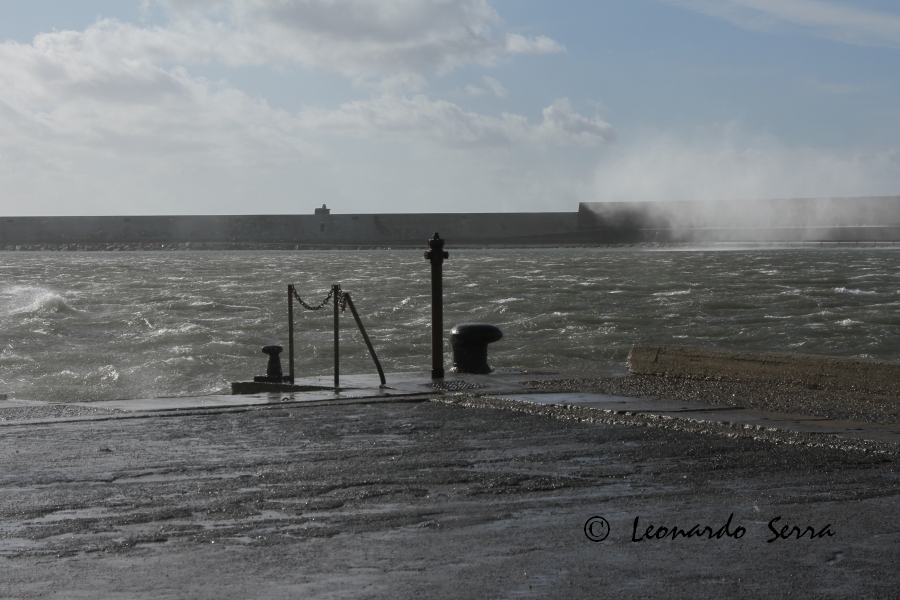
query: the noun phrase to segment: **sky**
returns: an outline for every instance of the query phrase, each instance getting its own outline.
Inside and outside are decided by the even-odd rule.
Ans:
[[[575,211],[579,202],[761,199],[765,198],[900,195],[900,4],[891,0],[225,0],[0,0],[0,212],[6,215],[306,214],[325,203],[337,213]]]

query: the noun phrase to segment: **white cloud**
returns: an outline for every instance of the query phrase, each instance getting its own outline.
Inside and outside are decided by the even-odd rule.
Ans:
[[[238,164],[255,161],[281,162],[322,157],[323,149],[306,141],[307,134],[329,124],[332,132],[353,129],[357,135],[394,137],[400,132],[438,143],[472,145],[554,143],[596,145],[604,123],[597,122],[587,136],[558,129],[556,121],[534,128],[516,114],[496,118],[465,112],[458,106],[417,97],[410,101],[392,92],[371,100],[349,103],[334,111],[309,109],[295,116],[231,87],[192,76],[182,65],[213,60],[234,64],[288,60],[313,65],[328,65],[345,74],[383,75],[382,89],[422,87],[425,80],[415,69],[440,70],[468,61],[491,62],[506,51],[507,39],[493,37],[489,27],[500,19],[483,0],[404,0],[373,2],[358,0],[310,0],[291,2],[275,0],[184,0],[168,3],[173,22],[167,27],[144,28],[112,20],[100,20],[83,31],[64,31],[37,35],[32,44],[0,43],[0,147],[26,149],[33,146],[43,162],[54,155],[37,148],[84,148],[100,154],[125,153],[159,157],[192,156],[194,160]],[[507,92],[495,79],[485,77],[485,86],[499,97]],[[580,115],[564,117],[577,124]],[[548,45],[539,39],[535,47]]]
[[[598,117],[588,118],[573,111],[570,101],[566,98],[556,100],[551,106],[543,110],[543,121],[539,128],[541,137],[546,141],[561,145],[584,146],[598,146],[606,142],[614,141],[616,137],[615,132],[609,124]]]
[[[552,53],[565,52],[565,47],[551,39],[545,36],[539,36],[535,38],[530,38],[517,34],[509,34],[506,39],[506,48],[510,53],[517,54],[548,54]]]
[[[876,86],[869,86],[822,81],[813,77],[808,77],[803,80],[804,85],[809,89],[819,94],[826,95],[845,95],[860,94],[872,90]]]
[[[488,93],[488,91],[498,98],[502,99],[508,97],[508,91],[498,80],[484,75],[483,80],[485,87],[482,88],[469,83],[464,89],[467,95],[475,97]]]
[[[830,149],[788,146],[769,136],[745,135],[736,124],[704,130],[688,141],[665,135],[651,135],[627,145],[614,148],[596,170],[593,201],[612,201],[732,200],[801,197],[828,197],[874,195],[896,195],[900,189],[900,151],[896,148],[872,149]]]
[[[506,54],[506,38],[477,34],[472,46],[459,39],[460,52],[440,32],[454,29],[437,25],[406,40],[403,32],[387,43],[362,35],[356,49],[348,32],[344,56],[362,55],[367,44],[381,45],[381,58],[340,59],[334,69],[354,76],[380,78],[380,95],[334,108],[307,108],[292,114],[226,84],[197,77],[188,70],[191,64],[207,61],[241,64],[277,61],[281,51],[259,26],[246,24],[241,15],[226,19],[214,9],[232,10],[237,3],[193,3],[201,13],[187,14],[188,1],[169,26],[145,28],[112,20],[101,20],[82,31],[62,31],[38,35],[31,43],[0,43],[0,182],[4,191],[0,206],[6,214],[229,213],[293,211],[291,198],[342,199],[347,210],[361,197],[397,198],[396,208],[415,209],[402,194],[406,181],[420,180],[420,188],[438,182],[446,187],[439,199],[453,200],[453,182],[476,198],[477,184],[463,184],[459,172],[480,170],[480,185],[491,186],[493,169],[515,173],[509,152],[522,156],[539,146],[602,145],[613,131],[606,123],[576,114],[566,102],[550,108],[542,123],[533,124],[521,115],[488,116],[465,110],[455,104],[420,95],[409,97],[398,91],[424,85],[428,74],[467,61],[491,62]],[[308,53],[289,57],[292,61],[321,66],[333,59],[334,39],[318,47],[302,38]],[[415,154],[420,175],[412,176],[398,155]],[[492,153],[496,163],[457,152],[460,147]],[[501,97],[507,90],[494,79],[484,78],[485,90]],[[431,58],[415,64],[412,57],[433,39]],[[445,2],[450,9],[486,7],[479,2]],[[262,197],[280,199],[260,206],[247,206],[247,200]],[[249,8],[271,8],[274,2],[245,3]],[[355,210],[373,209],[363,202]]]
[[[502,99],[508,97],[508,91],[498,80],[484,75],[483,79],[485,86],[498,98]]]
[[[746,28],[770,31],[781,31],[797,28],[812,35],[851,44],[881,46],[900,48],[900,15],[892,13],[861,8],[849,3],[826,2],[819,0],[662,0],[665,2],[721,18]]]
[[[259,156],[262,147],[294,157],[319,152],[303,139],[306,131],[327,131],[376,138],[403,135],[452,146],[474,145],[543,144],[595,146],[613,138],[612,128],[600,119],[584,117],[574,112],[567,100],[559,101],[544,111],[544,122],[532,127],[523,116],[507,114],[497,118],[465,111],[455,104],[419,96],[410,99],[394,94],[345,104],[335,110],[306,108],[297,116],[269,107],[264,100],[253,99],[239,90],[191,76],[182,66],[163,68],[162,61],[177,56],[174,50],[180,43],[190,56],[202,55],[211,44],[200,39],[161,29],[147,30],[111,21],[102,21],[81,32],[68,31],[37,36],[32,44],[0,43],[0,104],[5,115],[0,122],[5,134],[3,144],[18,144],[28,137],[116,152],[191,153],[199,156],[207,152],[217,160],[244,161],[247,155]],[[498,97],[507,93],[499,82],[486,76],[484,83]]]
[[[108,25],[104,23],[80,36],[75,31],[38,36],[32,45],[9,42],[0,45],[0,133],[0,146],[11,148],[46,145],[50,149],[64,146],[104,154],[130,153],[150,157],[169,157],[189,154],[193,159],[238,164],[251,160],[316,156],[320,151],[296,135],[296,118],[232,88],[190,76],[183,67],[167,69],[130,53],[110,54],[108,40],[97,41]]]
[[[189,37],[208,41],[203,47],[193,44],[197,58],[215,58],[230,64],[295,63],[332,70],[354,78],[383,78],[397,73],[440,74],[466,64],[493,65],[512,54],[543,54],[564,51],[561,45],[545,36],[527,37],[516,34],[497,36],[491,28],[502,25],[499,15],[483,0],[161,0],[173,17],[172,30]]]
[[[464,89],[467,95],[474,97],[480,96],[486,94],[487,90],[479,87],[472,84],[467,84]]]
[[[521,115],[503,113],[501,117],[494,117],[466,111],[457,105],[446,101],[433,101],[421,94],[410,98],[394,95],[386,95],[379,98],[345,103],[335,110],[308,108],[300,112],[302,127],[312,130],[366,138],[381,137],[422,139],[442,146],[461,147],[523,145],[548,145],[594,147],[603,145],[615,139],[615,133],[612,127],[602,119],[585,117],[573,111],[569,99],[561,99],[544,109],[542,123],[533,126]]]
[[[564,47],[544,36],[529,38],[516,34],[497,36],[491,27],[503,24],[494,10],[483,0],[178,0],[160,0],[169,10],[171,21],[164,27],[143,28],[113,20],[100,20],[83,31],[67,31],[38,35],[33,44],[37,51],[60,60],[76,55],[101,67],[117,62],[123,69],[135,63],[188,65],[213,61],[234,67],[273,64],[295,64],[334,71],[361,80],[387,81],[387,88],[405,84],[415,87],[422,85],[423,77],[443,73],[467,64],[493,65],[514,54],[540,54],[564,51]]]

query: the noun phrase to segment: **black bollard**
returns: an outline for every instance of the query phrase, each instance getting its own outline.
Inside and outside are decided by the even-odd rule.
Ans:
[[[262,352],[269,355],[266,372],[266,376],[254,376],[254,382],[282,382],[288,379],[284,377],[280,361],[279,354],[283,351],[283,347],[278,345],[271,345],[262,347]]]
[[[451,343],[453,354],[453,370],[458,373],[481,374],[486,374],[492,371],[487,361],[487,345],[497,341],[503,337],[502,331],[497,327],[489,324],[470,323],[455,326],[451,332]]]
[[[443,314],[442,291],[442,266],[443,260],[449,258],[449,252],[442,250],[445,242],[436,231],[428,243],[431,250],[424,253],[425,258],[431,262],[432,299],[432,379],[442,379],[445,374],[443,364]]]

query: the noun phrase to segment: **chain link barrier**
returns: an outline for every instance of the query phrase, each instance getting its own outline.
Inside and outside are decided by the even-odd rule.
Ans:
[[[294,343],[293,312],[291,298],[296,299],[303,308],[312,311],[317,311],[327,306],[333,298],[341,314],[349,307],[377,369],[382,386],[386,385],[386,378],[382,367],[349,293],[343,292],[339,284],[334,284],[324,299],[317,306],[313,306],[304,301],[297,293],[294,285],[289,285],[289,339],[290,381],[293,386],[294,379]],[[334,343],[335,353],[335,390],[339,390],[339,321],[335,313],[334,325],[335,339]]]
[[[333,296],[334,288],[331,289],[327,295],[323,300],[318,306],[312,306],[308,304],[297,294],[296,289],[292,286],[292,291],[295,298],[299,303],[302,306],[306,309],[312,311],[316,311],[326,306]]]
[[[326,297],[317,306],[313,306],[305,302],[297,293],[295,286],[291,288],[294,297],[298,302],[302,306],[306,309],[312,311],[317,311],[327,306],[333,297],[335,290],[340,294],[339,299],[339,308],[341,313],[345,312],[347,305],[347,300],[348,294],[343,293],[339,285],[331,288]]]

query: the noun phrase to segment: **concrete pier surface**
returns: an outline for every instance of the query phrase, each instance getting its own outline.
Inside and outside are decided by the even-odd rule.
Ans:
[[[77,404],[0,401],[0,598],[322,598],[667,597],[895,597],[900,581],[900,445],[891,411],[861,409],[852,424],[816,404],[801,388],[785,386],[775,391],[745,383],[697,382],[640,376],[597,380],[528,374],[449,376],[436,387],[424,373],[388,374],[388,390],[378,388],[376,376],[347,377],[344,391]],[[779,397],[788,409],[794,393],[803,398],[789,415],[755,407],[760,398]],[[604,541],[591,541],[605,531],[593,517],[605,518],[610,533]]]

